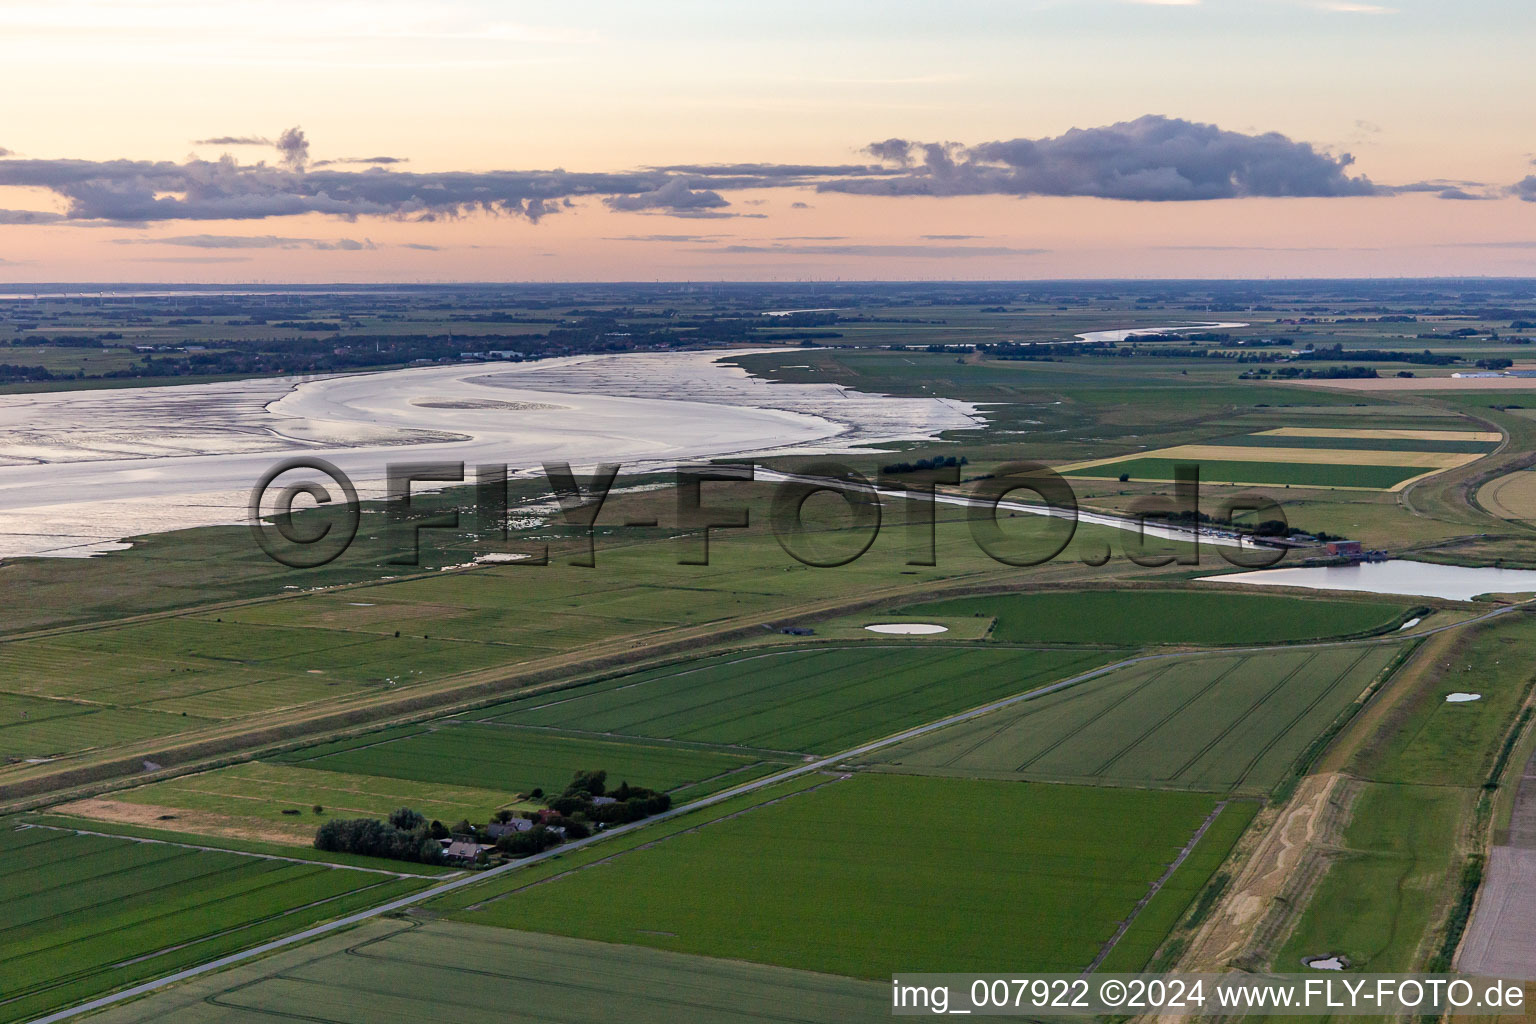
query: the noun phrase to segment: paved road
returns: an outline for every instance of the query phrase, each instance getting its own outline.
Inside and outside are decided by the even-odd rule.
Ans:
[[[34,1020],[31,1024],[48,1024],[69,1019],[213,971],[428,901],[446,894],[569,853],[607,838],[680,816],[814,772],[828,768],[890,746],[1080,684],[1133,665],[1191,656],[1191,650],[1139,655],[1118,661],[1036,689],[998,700],[791,768],[685,804],[641,821],[617,827],[499,867],[453,879],[370,909],[365,910],[226,956],[112,993]],[[1286,644],[1286,649],[1316,649],[1390,642],[1409,637],[1422,637],[1483,622],[1512,612],[1524,605],[1503,606],[1473,618],[1413,632],[1352,640]],[[1261,653],[1275,648],[1275,644],[1220,649],[1221,653]]]

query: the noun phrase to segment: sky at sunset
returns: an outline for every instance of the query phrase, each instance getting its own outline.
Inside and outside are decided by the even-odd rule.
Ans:
[[[578,3],[84,2],[0,3],[0,281],[432,281],[1536,275],[1536,121],[1529,113],[1536,73],[1536,11],[1527,0],[1086,0],[983,2]]]

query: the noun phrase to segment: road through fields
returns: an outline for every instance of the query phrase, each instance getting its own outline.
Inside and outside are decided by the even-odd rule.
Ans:
[[[38,1018],[30,1024],[53,1024],[213,971],[380,916],[402,910],[476,883],[504,875],[656,822],[668,820],[814,772],[833,767],[859,756],[1095,679],[1110,672],[1134,665],[1188,656],[1188,651],[1134,656],[1022,693],[995,701],[875,740],[682,805],[647,819],[614,828],[487,871],[454,879],[421,891],[290,935]],[[1430,628],[1412,635],[1423,637],[1484,622],[1522,608],[1524,604],[1505,606],[1467,620]],[[1402,637],[1390,634],[1383,637],[1286,645],[1287,649],[1340,647],[1399,641]],[[1269,646],[1229,649],[1227,653],[1263,653]]]

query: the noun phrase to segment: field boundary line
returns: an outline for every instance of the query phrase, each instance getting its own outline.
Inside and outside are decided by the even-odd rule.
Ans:
[[[625,733],[584,730],[561,726],[547,726],[498,721],[493,719],[450,719],[451,727],[463,724],[470,724],[515,730],[528,730],[552,734],[558,737],[568,735],[572,738],[607,740],[616,742],[673,747],[686,750],[765,757],[800,759],[812,755],[806,751],[789,751],[738,744],[723,744],[663,737],[654,737]]]
[[[1231,801],[1224,799],[1217,803],[1162,875],[1158,878],[1121,923],[1115,934],[1104,944],[1099,953],[1082,973],[1086,975],[1096,971],[1113,950],[1145,908],[1173,876],[1191,854]]]
[[[429,880],[458,877],[454,875],[426,875],[353,865],[338,864],[322,860],[314,860],[278,855],[235,850],[175,841],[74,828],[48,824],[27,822],[19,825],[17,830],[32,829],[42,829],[95,837],[115,839],[144,844],[169,846],[195,851],[227,854],[257,859],[277,861],[295,864],[386,875],[399,878]]]

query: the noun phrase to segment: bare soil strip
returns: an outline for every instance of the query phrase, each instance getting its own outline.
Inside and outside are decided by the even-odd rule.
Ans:
[[[1300,871],[1304,860],[1331,839],[1336,827],[1334,810],[1343,776],[1333,773],[1305,777],[1280,813],[1205,924],[1197,931],[1179,967],[1187,971],[1220,971],[1248,953],[1267,916],[1272,913],[1282,895],[1304,873]]]

